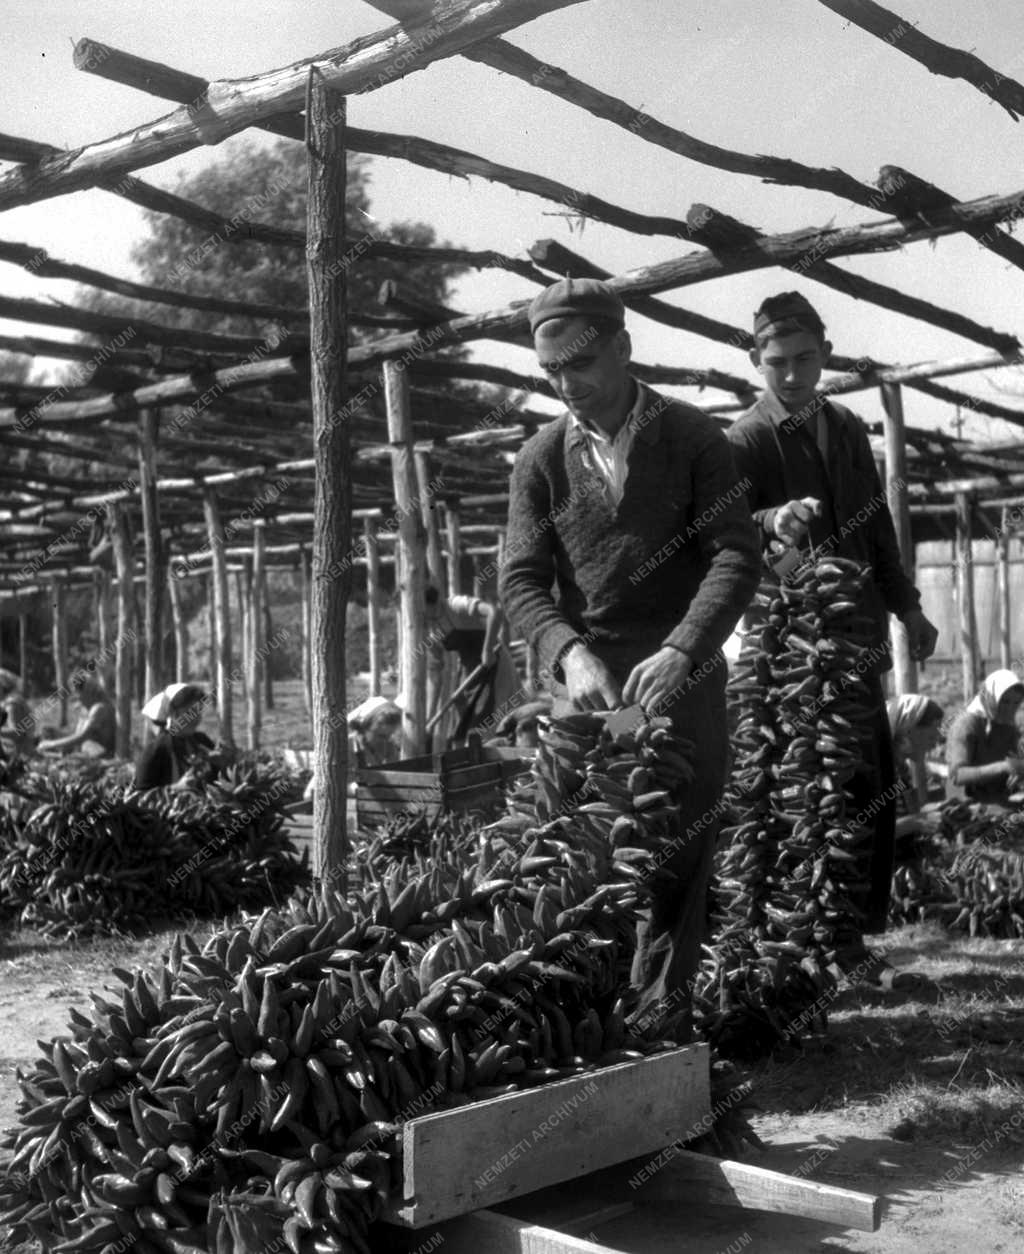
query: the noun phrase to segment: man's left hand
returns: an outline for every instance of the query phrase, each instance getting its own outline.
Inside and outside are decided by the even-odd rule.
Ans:
[[[656,712],[659,705],[679,689],[693,669],[689,655],[671,646],[664,646],[656,653],[640,662],[630,673],[623,689],[623,700],[626,705],[638,704],[647,711]]]
[[[938,631],[920,609],[913,609],[902,618],[907,634],[909,651],[913,661],[924,662],[933,654],[938,638]]]

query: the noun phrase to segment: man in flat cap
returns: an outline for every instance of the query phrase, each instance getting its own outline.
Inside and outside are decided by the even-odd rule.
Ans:
[[[938,633],[921,611],[919,593],[903,569],[892,519],[862,420],[818,390],[819,379],[832,350],[820,315],[800,292],[786,292],[767,298],[755,314],[750,358],[766,382],[762,397],[727,430],[737,467],[748,486],[748,500],[765,547],[773,540],[797,549],[808,543],[828,553],[869,564],[873,577],[866,589],[866,610],[875,621],[870,651],[879,661],[864,678],[871,689],[872,733],[861,783],[876,815],[876,835],[872,851],[871,884],[865,905],[867,933],[885,929],[894,856],[895,800],[893,753],[880,674],[891,668],[888,641],[888,614],[895,614],[906,627],[911,655],[922,662],[933,653]],[[842,964],[870,982],[891,985],[896,972],[880,959],[870,962],[865,946],[842,956]]]
[[[694,741],[696,780],[685,798],[677,849],[666,868],[671,874],[655,886],[650,916],[640,927],[633,981],[648,1019],[657,1018],[657,1007],[686,1008],[706,922],[706,897],[726,766],[725,667],[720,648],[751,599],[759,576],[761,551],[727,442],[715,421],[690,405],[656,394],[630,374],[631,341],[624,327],[624,304],[611,286],[596,280],[562,280],[545,289],[530,306],[529,317],[540,368],[569,411],[546,426],[519,450],[511,479],[508,536],[499,589],[508,615],[536,648],[566,708],[602,710],[634,705],[671,716],[681,733]]]

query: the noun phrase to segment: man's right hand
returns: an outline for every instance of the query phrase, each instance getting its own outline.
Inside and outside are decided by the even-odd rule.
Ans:
[[[808,497],[797,500],[791,500],[777,509],[774,518],[773,524],[776,537],[787,546],[795,547],[801,543],[807,532],[807,525],[810,519],[821,516],[821,503],[817,498]]]
[[[569,698],[576,710],[609,710],[617,708],[621,703],[621,688],[604,662],[582,644],[576,643],[562,657],[561,662]]]

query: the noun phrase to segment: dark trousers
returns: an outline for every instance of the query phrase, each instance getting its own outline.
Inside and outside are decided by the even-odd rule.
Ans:
[[[867,701],[872,711],[870,738],[865,741],[864,766],[849,786],[854,798],[854,813],[868,812],[874,830],[871,844],[869,868],[869,882],[859,902],[864,913],[863,932],[878,933],[885,931],[888,912],[894,863],[898,788],[892,740],[881,679],[877,676],[869,676],[866,681],[871,689]]]
[[[727,667],[720,653],[685,682],[673,703],[657,713],[670,717],[677,732],[693,742],[692,757],[695,777],[680,799],[677,828],[658,865],[665,874],[655,875],[650,882],[651,899],[638,924],[636,948],[630,981],[640,996],[637,1018],[650,1024],[666,1024],[680,1016],[688,1023],[692,988],[701,958],[700,944],[706,942],[708,889],[721,818],[721,801],[726,776],[728,743],[725,697]],[[592,647],[622,683],[639,657],[625,656],[597,645]],[[685,1027],[672,1030],[681,1040],[685,1034]]]

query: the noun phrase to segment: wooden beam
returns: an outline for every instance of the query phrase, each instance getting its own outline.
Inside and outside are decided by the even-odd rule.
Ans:
[[[59,716],[61,728],[66,727],[68,720],[68,634],[66,588],[62,579],[56,578],[50,581],[51,595],[51,632],[54,666],[54,682],[59,701]]]
[[[215,492],[212,487],[205,487],[203,495],[203,505],[207,534],[207,540],[212,562],[211,579],[212,604],[211,609],[211,635],[220,741],[229,747],[234,745],[231,678],[232,647],[225,531]]]
[[[366,566],[367,632],[370,696],[379,695],[381,691],[380,640],[380,601],[381,595],[379,549],[376,528],[372,520],[363,519],[363,532]]]
[[[455,53],[481,39],[504,33],[540,15],[570,6],[580,0],[446,0],[433,9],[429,22],[410,30],[395,26],[333,50],[260,75],[212,83],[203,98],[170,114],[94,144],[49,157],[0,175],[0,210],[95,186],[101,181],[167,160],[206,144],[215,144],[279,112],[302,106],[309,72],[313,67],[324,84],[339,93],[363,92],[375,89]]]
[[[1000,657],[1000,667],[1004,669],[1012,669],[1013,658],[1012,647],[1012,631],[1010,561],[1009,554],[1010,546],[1009,507],[1004,505],[1001,510],[1001,516],[997,539]]]
[[[188,655],[189,641],[188,626],[185,620],[182,599],[182,580],[174,572],[173,563],[169,563],[167,573],[168,595],[175,646],[175,681],[180,683],[189,682],[189,668]]]
[[[448,595],[459,595],[462,591],[461,566],[461,525],[458,505],[449,500],[445,502],[446,551]]]
[[[345,629],[352,568],[345,562],[351,548],[351,445],[349,424],[337,416],[346,414],[347,274],[345,264],[346,102],[316,66],[308,71],[307,118],[308,209],[307,214],[307,263],[311,332],[311,386],[315,459],[312,613],[312,683],[314,760],[316,764],[313,874],[322,883],[344,893],[347,849],[347,786],[348,766]]]
[[[302,546],[300,552],[300,585],[302,638],[301,659],[302,679],[304,700],[308,716],[312,720],[313,710],[312,681],[312,587],[311,554],[306,546]]]
[[[130,755],[134,684],[133,679],[134,645],[137,634],[136,621],[136,605],[132,578],[133,562],[133,548],[126,508],[117,502],[106,505],[107,516],[117,574],[117,633],[115,643],[115,672],[116,752],[118,757],[126,758]]]
[[[908,481],[905,425],[900,385],[884,382],[880,387],[881,399],[885,415],[884,427],[885,447],[885,483],[887,503],[895,526],[901,561],[905,574],[914,581],[914,549],[911,532],[907,492]],[[917,665],[911,656],[906,628],[900,620],[892,616],[890,631],[893,649],[895,691],[897,696],[918,691]]]
[[[1024,87],[1014,79],[995,70],[971,53],[943,44],[918,31],[915,24],[906,21],[890,10],[870,0],[819,0],[824,6],[885,42],[890,47],[919,62],[933,74],[964,80],[1001,105],[1016,122],[1024,113]]]
[[[972,507],[971,498],[966,491],[957,491],[956,496],[956,520],[955,565],[957,574],[959,631],[961,648],[962,674],[962,690],[965,703],[972,699],[979,687],[977,632],[974,589]]]
[[[263,669],[265,665],[264,614],[266,588],[266,546],[265,521],[261,518],[255,520],[252,545],[252,572],[249,608],[250,617],[249,632],[249,671],[250,703],[248,733],[249,748],[255,750],[260,748],[263,707]]]
[[[418,488],[412,446],[413,435],[407,374],[396,363],[389,361],[384,364],[384,380],[388,419],[388,432],[392,450],[394,497],[398,519],[400,566],[399,588],[401,612],[400,659],[400,681],[405,700],[402,725],[402,756],[411,758],[421,752],[424,743],[426,714],[426,660],[422,645],[425,638],[425,589],[427,572],[426,541],[422,518],[417,505]]]
[[[163,609],[167,568],[161,534],[158,492],[157,449],[160,415],[157,409],[146,409],[140,415],[138,430],[139,487],[142,509],[145,563],[145,690],[150,697],[165,686],[163,659]]]

